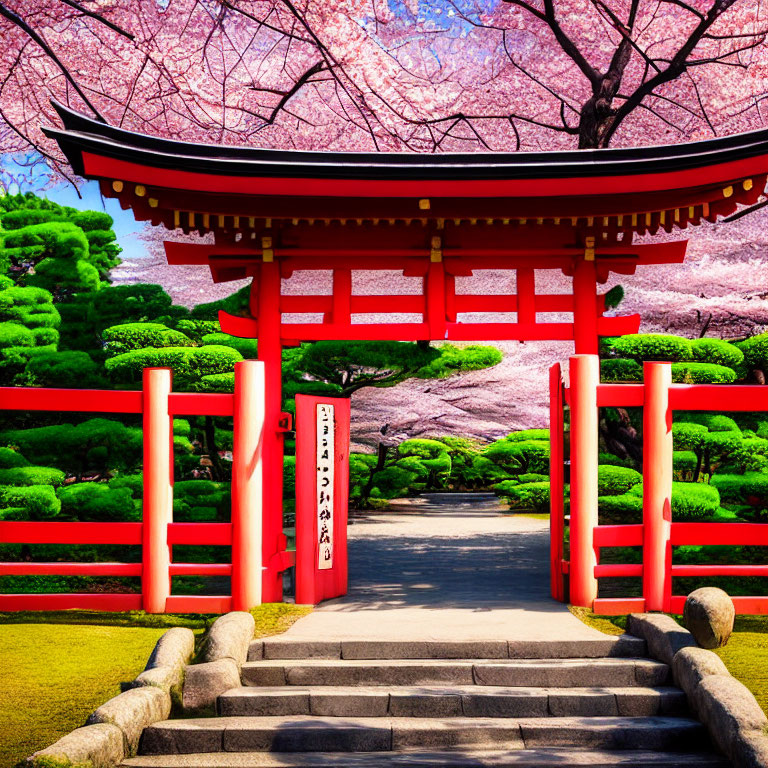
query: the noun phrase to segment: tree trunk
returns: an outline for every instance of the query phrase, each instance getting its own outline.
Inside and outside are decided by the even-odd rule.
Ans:
[[[205,440],[205,450],[212,464],[211,468],[214,481],[219,481],[223,480],[225,476],[217,448],[215,436],[215,425],[212,416],[205,416],[205,426],[204,430]]]

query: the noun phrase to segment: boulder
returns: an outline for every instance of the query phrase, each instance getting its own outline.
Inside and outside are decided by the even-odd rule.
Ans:
[[[33,754],[27,761],[31,768],[43,767],[57,764],[87,765],[93,768],[112,768],[122,762],[125,756],[123,732],[115,725],[104,723],[83,726],[67,734],[50,746]]]
[[[181,669],[188,664],[194,652],[194,634],[190,628],[174,627],[163,634],[156,644],[145,668],[147,670],[159,667],[167,667],[175,669]]]
[[[215,707],[216,701],[219,695],[227,691],[241,686],[240,673],[237,663],[231,657],[211,662],[186,666],[183,689],[182,704],[186,713],[201,713]]]
[[[211,627],[204,642],[202,657],[205,662],[212,662],[224,659],[231,659],[237,664],[238,668],[247,661],[250,642],[254,639],[255,623],[253,616],[247,612],[230,612],[218,618]]]
[[[694,697],[694,705],[697,713],[705,725],[718,748],[737,765],[743,765],[736,759],[746,737],[755,732],[762,732],[768,725],[768,720],[754,697],[747,688],[733,677],[718,675],[711,675],[702,680],[696,690]]]
[[[674,681],[685,693],[689,702],[693,705],[696,691],[702,680],[710,676],[715,675],[728,677],[730,674],[722,660],[711,651],[696,647],[686,647],[677,652],[674,657],[672,667]]]
[[[735,610],[733,602],[727,593],[719,588],[711,587],[704,587],[691,592],[684,603],[683,621],[686,627],[692,634],[701,648],[710,649],[725,646],[733,630],[735,615]]]
[[[697,645],[691,634],[670,617],[663,614],[630,614],[628,619],[627,630],[629,634],[643,638],[646,642],[650,655],[656,659],[671,666],[676,653],[683,648]]]
[[[126,753],[132,756],[136,753],[142,731],[154,723],[168,718],[171,710],[171,700],[169,694],[157,687],[148,686],[128,690],[114,697],[96,709],[88,718],[87,725],[106,723],[116,726],[122,731]]]
[[[734,758],[734,764],[742,768],[768,768],[768,734],[763,730],[753,730],[742,733],[738,741]]]

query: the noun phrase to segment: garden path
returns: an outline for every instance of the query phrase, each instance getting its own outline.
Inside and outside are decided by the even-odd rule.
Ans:
[[[367,514],[349,526],[349,593],[344,597],[322,603],[313,613],[297,622],[287,633],[286,638],[359,639],[396,639],[404,635],[413,640],[512,639],[590,639],[605,637],[576,619],[565,606],[549,597],[549,521],[518,515],[508,515],[493,496],[476,494],[469,499],[460,495],[430,494],[417,499],[399,500],[384,514]]]

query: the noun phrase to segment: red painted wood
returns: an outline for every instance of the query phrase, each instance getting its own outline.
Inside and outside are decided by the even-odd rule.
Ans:
[[[0,523],[0,541],[7,543],[50,544],[102,544],[141,545],[142,537],[141,532],[142,524],[137,522],[129,523],[120,523],[23,521],[19,522],[4,521]]]
[[[448,323],[448,339],[453,340],[482,341],[505,340],[573,340],[573,323],[544,323],[530,324],[508,323]]]
[[[594,531],[594,539],[595,547],[641,546],[643,541],[643,527],[640,523],[630,525],[601,525],[596,527]]]
[[[573,334],[575,350],[575,354],[598,354],[598,333],[597,316],[595,310],[597,298],[596,288],[597,284],[596,265],[595,261],[587,261],[583,259],[576,262],[573,277],[574,308],[573,313]]]
[[[332,276],[332,321],[335,323],[345,324],[351,322],[352,304],[351,294],[352,290],[352,274],[351,269],[338,269],[333,271]],[[397,311],[395,308],[389,311]]]
[[[350,399],[296,395],[296,547],[295,554],[296,576],[296,604],[316,604],[324,600],[346,594],[348,577],[347,544],[348,493],[349,483],[348,467],[349,447]],[[317,568],[318,551],[317,546],[316,451],[317,446],[316,425],[316,411],[318,404],[332,404],[335,409],[334,508],[334,559],[332,568],[323,571]]]
[[[642,577],[643,573],[643,564],[597,564],[594,572],[596,577]]]
[[[715,565],[671,565],[671,573],[672,577],[699,577],[722,576],[743,576],[768,577],[768,565],[728,565],[719,564]]]
[[[731,596],[733,601],[736,613],[740,615],[764,615],[768,614],[768,597],[754,596]],[[670,613],[682,614],[686,596],[672,596],[670,603]]]
[[[280,298],[280,309],[282,313],[326,313],[331,311],[333,303],[333,297],[329,295],[282,295]]]
[[[644,612],[645,608],[645,602],[643,598],[598,598],[594,601],[592,610],[595,614],[602,615],[622,615],[635,612]]]
[[[153,186],[195,191],[223,193],[233,195],[271,195],[380,198],[387,197],[439,198],[454,197],[522,197],[613,196],[625,193],[637,193],[680,189],[681,196],[687,187],[712,187],[735,179],[751,177],[768,171],[768,156],[743,159],[692,169],[671,170],[664,173],[637,174],[614,176],[530,179],[425,180],[416,178],[404,180],[368,179],[225,176],[168,168],[149,168],[145,165],[83,151],[84,175],[146,184],[148,178],[152,180]],[[621,210],[620,197],[614,200],[617,210]]]
[[[535,269],[526,267],[516,270],[518,305],[518,322],[522,324],[532,324],[536,323],[536,314],[538,301],[535,295]]]
[[[446,298],[445,274],[442,262],[430,263],[428,275],[423,279],[425,304],[424,320],[429,325],[429,339],[442,339],[446,338],[447,319],[445,302]]]
[[[598,407],[605,407],[612,406],[633,407],[643,406],[645,392],[643,384],[600,384],[598,387]]]
[[[141,576],[142,570],[142,563],[96,562],[5,562],[0,564],[0,575],[75,575],[98,576],[103,575],[132,577]]]
[[[140,610],[142,606],[142,596],[138,594],[114,593],[70,593],[68,594],[6,594],[0,595],[0,611],[47,611],[76,609],[106,611],[133,611]]]
[[[70,412],[127,413],[141,413],[143,397],[142,391],[100,390],[85,390],[27,387],[0,387],[0,400],[3,410],[24,410]]]
[[[673,522],[671,528],[671,546],[690,545],[700,546],[707,545],[747,545],[764,546],[768,545],[768,525],[757,523],[679,523]]]
[[[171,523],[168,527],[168,540],[171,545],[181,544],[186,545],[213,545],[229,546],[232,542],[232,527],[230,523]]]
[[[218,564],[220,563],[171,563],[169,570],[171,575],[199,575],[222,576],[230,576],[232,573],[232,565],[228,563]]]
[[[634,315],[606,317],[597,317],[597,332],[599,336],[610,336],[634,334],[639,332],[641,317],[638,313]]]
[[[280,330],[283,341],[305,341],[338,340],[336,339],[373,341],[390,340],[413,341],[430,339],[429,325],[424,323],[348,324],[313,324],[283,323]]]
[[[169,398],[169,410],[172,415],[195,415],[228,416],[233,415],[233,395],[224,393],[170,393]]]
[[[563,381],[560,363],[555,363],[549,370],[550,405],[550,574],[551,594],[554,600],[564,601],[563,561],[564,545],[564,432]]]
[[[167,598],[165,609],[166,613],[203,613],[218,614],[225,613],[230,611],[232,601],[230,596],[184,595],[172,595]]]
[[[768,410],[768,387],[752,385],[711,385],[703,384],[695,385],[673,384],[670,389],[670,399],[671,407],[675,410],[688,410],[751,411]]]

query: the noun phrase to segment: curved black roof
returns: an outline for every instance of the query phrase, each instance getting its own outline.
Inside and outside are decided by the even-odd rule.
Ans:
[[[656,174],[699,168],[768,154],[768,128],[739,134],[683,144],[627,148],[541,152],[498,152],[425,154],[280,150],[176,141],[142,134],[111,126],[83,115],[57,102],[52,102],[64,125],[64,129],[45,127],[44,133],[58,142],[77,174],[83,175],[81,151],[91,151],[100,155],[139,162],[152,167],[180,169],[201,173],[234,176],[393,180],[541,179]]]

